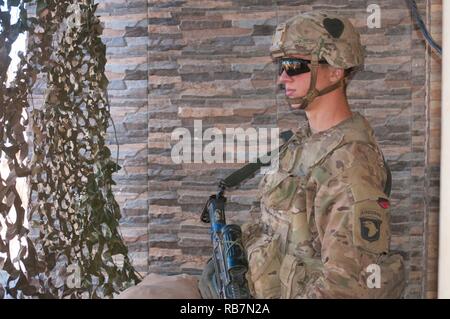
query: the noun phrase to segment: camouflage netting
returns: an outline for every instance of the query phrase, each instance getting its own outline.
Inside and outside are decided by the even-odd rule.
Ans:
[[[12,117],[20,117],[21,113],[28,106],[26,98],[39,72],[46,75],[47,89],[43,106],[32,110],[31,115],[34,141],[33,158],[30,165],[31,171],[30,177],[31,193],[29,206],[34,224],[39,230],[39,236],[35,244],[37,256],[34,252],[33,244],[27,237],[28,230],[22,226],[26,211],[22,210],[14,225],[7,225],[7,233],[17,232],[28,242],[21,257],[32,257],[32,268],[25,267],[18,275],[11,268],[12,261],[7,257],[4,268],[12,278],[22,278],[21,285],[8,289],[9,293],[17,298],[17,291],[26,288],[25,295],[54,298],[106,298],[140,281],[130,262],[127,249],[118,230],[120,211],[111,189],[113,183],[112,174],[121,168],[111,160],[111,154],[104,142],[110,116],[106,89],[108,82],[104,72],[106,62],[105,47],[100,38],[102,30],[99,19],[95,15],[96,6],[92,0],[75,1],[37,0],[37,18],[29,18],[29,40],[27,57],[23,59],[18,74],[24,76],[23,95],[10,95],[11,105],[16,102]],[[3,184],[10,185],[2,181],[1,198],[21,206],[17,196],[3,194]],[[18,138],[8,138],[24,150],[21,156],[26,157],[26,143]],[[14,134],[23,134],[26,122],[21,127],[13,126]],[[0,251],[7,251],[8,242],[3,240],[0,244]],[[24,98],[22,107],[15,99],[20,96]],[[22,176],[30,172],[24,166]],[[6,208],[2,207],[2,215],[7,214]],[[8,156],[16,154],[10,151]]]
[[[6,295],[8,287],[12,289],[11,294],[15,294],[15,287],[20,286],[24,293],[30,293],[28,278],[37,274],[38,268],[36,262],[36,256],[33,245],[28,236],[29,230],[24,223],[27,219],[25,206],[19,193],[19,179],[25,179],[29,174],[28,145],[25,139],[25,134],[28,121],[28,116],[26,112],[28,105],[27,96],[33,81],[33,77],[30,68],[26,68],[23,56],[19,66],[20,72],[18,72],[14,82],[8,84],[8,69],[11,63],[10,53],[12,45],[20,34],[26,30],[26,12],[24,5],[27,1],[8,1],[7,8],[5,1],[0,1],[2,9],[0,16],[1,24],[0,47],[0,150],[3,167],[0,177],[0,276],[5,280],[0,281],[0,299]],[[11,9],[20,9],[20,15],[15,23],[11,25]]]

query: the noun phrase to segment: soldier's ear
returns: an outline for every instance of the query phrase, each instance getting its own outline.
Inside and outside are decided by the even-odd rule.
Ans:
[[[334,83],[342,79],[345,75],[345,70],[340,68],[336,68],[332,66],[328,66],[329,70],[329,78],[330,82]]]

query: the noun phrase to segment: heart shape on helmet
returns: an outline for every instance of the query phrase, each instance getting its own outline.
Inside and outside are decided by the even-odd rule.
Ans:
[[[342,34],[344,30],[344,24],[341,20],[334,18],[335,19],[326,18],[323,20],[323,24],[325,28],[328,32],[330,34],[335,38],[339,38]]]

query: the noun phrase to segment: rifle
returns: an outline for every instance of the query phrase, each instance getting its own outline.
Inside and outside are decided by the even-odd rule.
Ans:
[[[202,212],[201,220],[206,223],[211,223],[211,237],[213,245],[213,262],[215,271],[213,278],[215,285],[218,289],[220,299],[249,299],[251,296],[245,275],[248,270],[248,261],[242,241],[242,234],[240,226],[235,224],[226,224],[224,209],[226,200],[224,196],[225,185],[220,182],[218,193],[210,196]]]
[[[224,194],[226,188],[239,185],[242,181],[251,176],[260,168],[264,166],[270,165],[270,163],[263,163],[259,157],[255,163],[249,163],[226,178],[220,181],[217,193],[210,196],[201,214],[201,221],[207,223],[211,223],[211,237],[213,245],[213,262],[215,271],[213,278],[215,285],[218,289],[220,299],[247,299],[251,297],[247,281],[245,276],[248,270],[248,261],[242,241],[242,233],[239,225],[231,224],[226,224],[225,213],[225,208],[226,198]],[[286,141],[292,137],[293,133],[289,131],[281,133],[282,139]],[[271,156],[272,151],[266,155]]]

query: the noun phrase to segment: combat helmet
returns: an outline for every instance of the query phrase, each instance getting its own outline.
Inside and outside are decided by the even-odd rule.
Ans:
[[[306,96],[298,98],[292,98],[286,97],[289,104],[300,104],[301,109],[305,108],[317,97],[328,93],[344,85],[346,80],[346,76],[340,81],[320,91],[316,90],[317,73],[319,61],[326,61],[329,65],[347,70],[352,70],[364,64],[364,49],[360,42],[360,35],[348,19],[339,16],[335,14],[321,11],[312,11],[303,13],[295,16],[278,26],[274,35],[270,52],[272,59],[276,61],[281,58],[296,54],[311,55],[311,82],[310,87]]]

